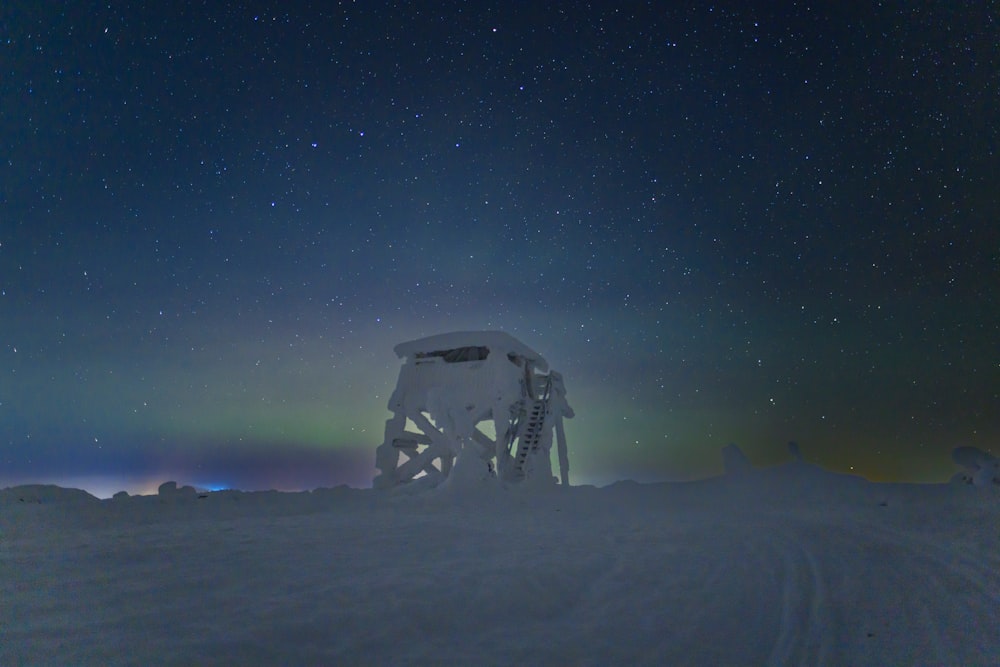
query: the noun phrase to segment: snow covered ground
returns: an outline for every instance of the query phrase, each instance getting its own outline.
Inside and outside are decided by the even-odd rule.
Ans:
[[[59,487],[17,487],[0,492],[0,665],[267,665],[442,664],[471,665],[1000,665],[1000,493],[997,486],[875,484],[796,463],[685,484],[642,485],[626,481],[606,487],[433,492],[413,497],[342,488],[296,494],[223,492],[100,500]]]

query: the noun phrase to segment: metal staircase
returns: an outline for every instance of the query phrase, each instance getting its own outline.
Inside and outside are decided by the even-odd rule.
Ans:
[[[515,479],[523,479],[527,476],[529,459],[545,447],[544,438],[550,434],[545,421],[549,412],[549,397],[551,386],[551,379],[547,377],[540,398],[524,397],[517,424],[514,431],[517,435],[518,443],[517,451],[514,457],[513,475]]]

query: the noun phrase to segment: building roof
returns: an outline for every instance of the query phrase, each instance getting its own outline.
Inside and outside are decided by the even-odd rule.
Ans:
[[[467,347],[484,346],[508,354],[515,354],[533,361],[536,368],[543,372],[548,369],[548,364],[542,356],[512,336],[502,331],[465,331],[444,333],[401,343],[394,347],[394,351],[399,358],[412,357],[419,353],[429,353]]]

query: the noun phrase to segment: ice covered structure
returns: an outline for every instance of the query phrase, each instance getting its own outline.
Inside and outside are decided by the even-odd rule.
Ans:
[[[405,360],[387,407],[394,415],[386,422],[384,442],[376,449],[376,467],[380,472],[372,484],[379,489],[408,484],[434,487],[451,476],[493,478],[503,482],[554,483],[550,453],[555,432],[561,483],[568,486],[568,458],[563,419],[575,416],[566,399],[562,375],[549,369],[545,358],[510,335],[499,331],[445,333],[399,344],[393,349],[398,357]]]

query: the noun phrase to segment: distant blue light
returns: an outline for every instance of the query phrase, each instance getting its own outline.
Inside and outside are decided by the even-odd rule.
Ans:
[[[201,484],[195,485],[201,488],[211,492],[230,490],[232,487],[229,485],[218,483],[212,484]]]

